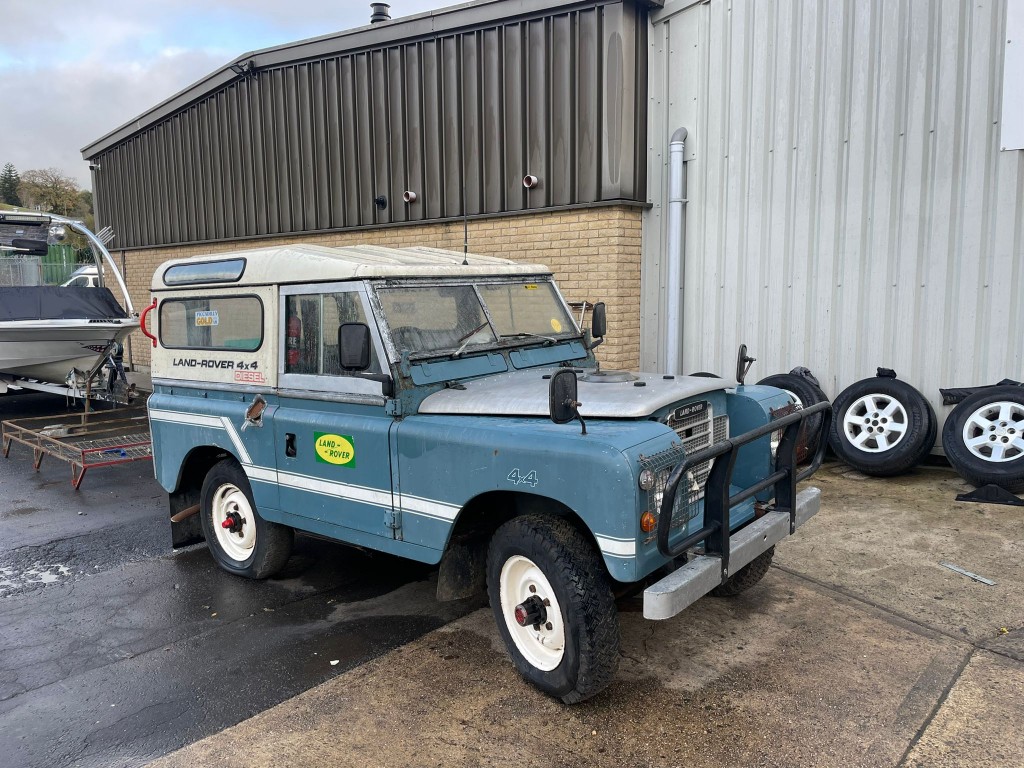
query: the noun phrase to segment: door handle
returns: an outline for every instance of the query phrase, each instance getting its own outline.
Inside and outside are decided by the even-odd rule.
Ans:
[[[285,448],[285,456],[291,458],[297,456],[295,433],[286,433]]]

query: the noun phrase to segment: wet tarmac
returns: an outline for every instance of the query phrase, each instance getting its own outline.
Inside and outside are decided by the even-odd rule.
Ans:
[[[243,720],[394,649],[469,612],[469,606],[435,602],[432,570],[415,563],[301,536],[285,573],[265,582],[249,582],[219,571],[203,545],[175,553],[170,550],[166,500],[147,462],[91,471],[79,491],[71,489],[69,465],[47,458],[37,475],[28,448],[14,445],[9,460],[0,459],[0,764],[5,767],[138,766]],[[65,407],[63,399],[34,395],[0,396],[0,419],[57,413]]]

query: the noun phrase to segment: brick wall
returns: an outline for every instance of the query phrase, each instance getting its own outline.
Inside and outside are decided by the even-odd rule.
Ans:
[[[539,213],[469,221],[470,252],[513,259],[521,262],[543,264],[551,268],[567,302],[604,300],[608,307],[609,334],[607,342],[596,350],[604,368],[637,370],[639,363],[641,233],[641,212],[638,208],[625,206]],[[462,222],[455,222],[322,234],[130,251],[125,253],[126,281],[137,312],[150,303],[151,277],[161,262],[171,259],[298,242],[338,246],[364,243],[392,247],[427,246],[461,251],[464,240]],[[131,354],[135,366],[144,369],[149,365],[149,342],[139,332],[132,336]],[[115,251],[115,259],[120,263],[121,255]]]

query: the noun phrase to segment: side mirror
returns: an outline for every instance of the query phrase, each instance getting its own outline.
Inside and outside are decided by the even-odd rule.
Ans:
[[[341,370],[356,372],[367,370],[370,366],[371,335],[368,326],[363,323],[343,323],[338,330],[338,345]]]
[[[606,335],[607,329],[607,321],[606,306],[604,302],[598,302],[593,306],[592,323],[592,337],[600,339]]]
[[[48,252],[48,245],[46,240],[41,240],[26,238],[13,238],[11,243],[12,247],[25,251],[29,255],[46,255]]]
[[[738,384],[743,385],[747,374],[753,362],[755,362],[757,358],[750,357],[747,353],[748,349],[746,344],[741,344],[738,351],[737,358],[736,377]]]
[[[581,404],[578,400],[578,380],[575,372],[568,370],[560,370],[551,377],[549,388],[549,414],[552,421],[557,424],[565,424],[575,419],[579,420],[583,428],[581,433],[586,434],[586,426],[579,414],[578,409]]]

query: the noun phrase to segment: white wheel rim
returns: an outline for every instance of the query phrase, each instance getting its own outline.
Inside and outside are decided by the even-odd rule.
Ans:
[[[843,418],[846,437],[855,449],[868,453],[881,453],[891,450],[903,440],[909,427],[909,418],[906,410],[899,401],[888,395],[880,393],[872,393],[861,397],[854,401],[846,411]]]
[[[253,510],[245,494],[235,485],[226,482],[215,491],[212,501],[212,523],[217,541],[224,553],[232,559],[240,563],[248,559],[252,554],[256,541],[256,527]],[[233,520],[235,515],[240,522],[240,530],[234,531],[224,525],[229,519]]]
[[[544,671],[554,670],[561,662],[564,654],[565,640],[564,624],[560,607],[549,582],[539,567],[525,556],[512,556],[504,563],[500,576],[500,598],[502,615],[515,645],[524,658],[533,666]],[[515,607],[534,595],[546,603],[546,623],[538,625],[520,626],[515,617]]]
[[[963,430],[963,438],[966,447],[973,455],[987,462],[1000,463],[1017,460],[1024,456],[1024,405],[1010,401],[996,401],[980,407],[969,416]]]

